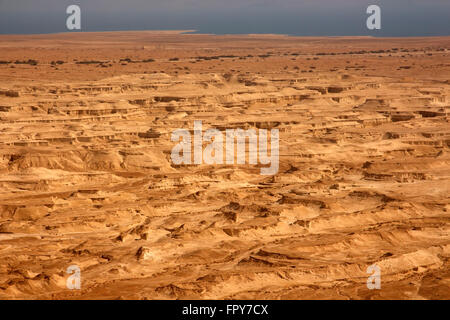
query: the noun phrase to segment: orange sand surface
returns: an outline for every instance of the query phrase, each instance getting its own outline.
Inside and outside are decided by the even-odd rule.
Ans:
[[[118,32],[0,36],[0,299],[450,299],[450,37],[430,38],[389,38],[349,37],[307,38],[270,35],[215,36],[169,32]],[[178,128],[192,130],[194,120],[203,120],[203,128],[280,129],[280,170],[275,176],[261,176],[259,165],[173,165],[171,133]],[[82,290],[66,289],[67,269],[71,264],[81,267]],[[368,265],[377,264],[381,270],[381,290],[369,290],[366,285]]]

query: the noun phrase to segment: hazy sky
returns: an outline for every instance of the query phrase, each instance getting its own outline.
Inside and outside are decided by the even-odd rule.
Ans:
[[[67,5],[78,4],[82,11],[82,31],[139,30],[193,29],[201,33],[276,33],[311,36],[338,35],[410,36],[450,35],[450,0],[123,0],[0,0],[0,33],[45,33],[66,32]],[[382,10],[382,30],[371,31],[366,28],[366,8],[371,4],[378,4]]]

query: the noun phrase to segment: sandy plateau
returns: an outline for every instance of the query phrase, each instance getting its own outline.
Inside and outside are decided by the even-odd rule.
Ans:
[[[27,36],[0,36],[0,299],[450,299],[450,37],[397,39],[353,38],[304,38],[269,35],[222,36],[157,32],[119,32],[115,33],[81,33]],[[171,161],[171,133],[178,128],[193,129],[194,119],[203,121],[203,128],[249,128],[280,129],[280,171],[274,176],[260,176],[260,165],[173,165]],[[81,267],[82,290],[66,289],[67,269],[71,264]],[[368,290],[366,267],[376,263],[381,269],[381,290]]]

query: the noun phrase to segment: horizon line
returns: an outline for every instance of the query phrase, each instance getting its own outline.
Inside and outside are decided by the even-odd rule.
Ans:
[[[446,35],[422,35],[400,36],[387,36],[365,35],[300,35],[281,33],[225,33],[221,34],[215,33],[198,33],[199,31],[195,29],[138,29],[134,30],[111,30],[89,31],[74,31],[58,32],[36,33],[0,33],[0,36],[32,36],[55,35],[83,34],[104,33],[136,33],[141,32],[164,33],[168,33],[182,35],[228,36],[273,36],[282,37],[305,38],[369,38],[380,39],[403,38],[435,38],[450,37],[450,34]]]

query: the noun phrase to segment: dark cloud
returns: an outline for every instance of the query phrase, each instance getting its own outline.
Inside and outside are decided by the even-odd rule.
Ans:
[[[42,33],[65,32],[66,9],[69,4],[79,4],[82,10],[82,31],[133,30],[158,29],[195,29],[202,33],[278,33],[298,35],[362,35],[397,36],[450,35],[450,1],[445,0],[307,0],[149,0],[30,0],[0,0],[0,33]],[[365,10],[369,4],[379,4],[382,9],[382,30],[374,32],[365,29]]]

